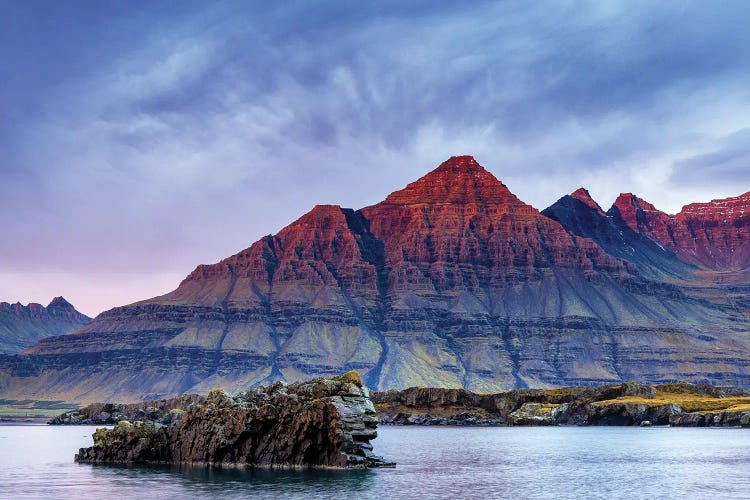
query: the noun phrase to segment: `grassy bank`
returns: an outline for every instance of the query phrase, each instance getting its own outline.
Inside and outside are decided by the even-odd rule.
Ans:
[[[70,410],[78,408],[78,405],[60,401],[15,400],[10,400],[0,399],[0,421],[23,422],[41,422],[46,423],[50,418]]]

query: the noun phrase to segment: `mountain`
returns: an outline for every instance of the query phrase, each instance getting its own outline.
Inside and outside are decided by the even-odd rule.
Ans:
[[[92,319],[80,313],[68,302],[62,297],[55,297],[46,308],[40,304],[34,303],[25,306],[20,303],[11,304],[6,302],[0,302],[0,354],[13,354],[33,345],[43,338],[64,334],[76,329],[90,322]]]
[[[657,242],[666,249],[673,251],[680,260],[704,269],[719,271],[742,271],[750,268],[750,192],[737,197],[716,200],[706,203],[694,203],[686,206],[675,216],[668,215],[658,210],[651,204],[630,193],[622,194],[618,197],[610,212],[613,217],[617,217],[634,232],[641,234]]]
[[[0,357],[0,393],[6,397],[84,401],[156,399],[185,392],[204,392],[215,386],[238,390],[277,380],[289,381],[357,369],[369,386],[379,390],[415,386],[463,387],[479,393],[517,388],[600,384],[632,379],[654,383],[678,380],[733,386],[750,386],[750,322],[741,283],[721,284],[716,270],[698,268],[653,238],[662,231],[654,223],[636,225],[644,206],[616,217],[601,210],[585,191],[578,191],[542,213],[515,197],[506,186],[469,156],[451,157],[436,169],[375,205],[355,211],[333,205],[317,206],[284,229],[215,264],[198,266],[172,293],[107,311],[72,335],[45,339],[18,356]]]
[[[563,197],[541,213],[559,222],[573,234],[593,240],[609,254],[625,260],[637,266],[641,274],[656,279],[687,278],[695,272],[696,267],[679,259],[672,249],[667,249],[655,239],[653,234],[642,231],[639,227],[652,227],[645,222],[640,226],[629,222],[645,218],[636,214],[644,214],[643,209],[639,212],[628,209],[626,205],[615,205],[606,214],[592,198],[586,188],[580,188],[573,193]],[[639,207],[654,207],[636,198]],[[628,194],[619,196],[618,202],[632,196]],[[623,219],[622,213],[627,214],[628,220]]]

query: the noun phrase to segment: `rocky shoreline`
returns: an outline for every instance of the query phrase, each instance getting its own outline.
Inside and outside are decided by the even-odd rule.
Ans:
[[[387,467],[395,464],[375,455],[370,441],[377,437],[377,421],[367,388],[363,386],[355,371],[331,380],[320,378],[288,385],[279,382],[234,396],[219,389],[212,390],[207,397],[187,396],[166,401],[157,406],[134,408],[132,404],[110,409],[121,413],[130,410],[136,415],[155,418],[135,421],[122,420],[113,428],[98,429],[94,434],[94,446],[81,449],[75,457],[76,462],[98,464],[162,463],[201,465],[225,467],[316,468],[356,468]],[[101,411],[95,418],[79,418],[98,409],[79,410],[77,420],[94,422],[104,416],[108,424],[114,417],[112,412]],[[59,419],[59,423],[72,423],[76,420],[71,415]],[[187,403],[184,409],[178,406]]]
[[[576,387],[556,389],[522,389],[494,394],[476,394],[460,389],[415,388],[372,393],[380,424],[405,425],[427,425],[519,426],[588,425],[643,426],[658,425],[701,427],[750,427],[750,392],[724,389],[706,385],[678,384],[647,385],[633,382],[597,387]]]
[[[589,426],[593,425],[632,426],[667,425],[675,427],[750,427],[750,391],[724,389],[708,385],[676,384],[648,385],[631,382],[622,384],[597,387],[574,387],[555,389],[522,389],[493,394],[477,394],[461,389],[413,388],[397,391],[372,392],[367,404],[374,403],[375,414],[368,413],[368,417],[384,425],[459,426],[553,426],[566,425]],[[206,396],[192,394],[171,399],[130,404],[95,404],[61,414],[48,422],[52,425],[113,425],[123,421],[130,423],[145,422],[166,426],[180,420],[187,408],[206,405]]]
[[[206,396],[195,394],[188,394],[173,398],[128,404],[114,403],[97,403],[63,413],[46,422],[51,425],[115,425],[122,421],[133,423],[140,421],[150,422],[168,425],[191,405],[201,405],[205,403]]]

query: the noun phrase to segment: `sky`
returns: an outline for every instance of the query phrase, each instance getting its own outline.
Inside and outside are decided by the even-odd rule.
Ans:
[[[454,155],[471,154],[522,199],[540,209],[584,185],[606,210],[620,192],[633,192],[671,214],[690,202],[740,195],[750,188],[750,2],[629,1],[369,2],[98,1],[34,2],[0,0],[0,301],[46,303],[61,294],[88,315],[171,291],[198,264],[215,262],[280,229],[319,203],[356,208],[373,205]]]

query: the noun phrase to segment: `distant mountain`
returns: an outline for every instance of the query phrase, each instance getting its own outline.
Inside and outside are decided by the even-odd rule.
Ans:
[[[51,336],[62,335],[89,323],[92,319],[79,312],[68,302],[62,297],[55,297],[46,308],[40,304],[30,303],[27,307],[19,303],[12,304],[5,302],[0,302],[0,354],[11,354],[19,352],[35,344],[40,340]]]
[[[656,279],[685,278],[693,274],[697,267],[679,259],[672,249],[667,249],[654,239],[639,229],[637,225],[633,226],[624,220],[619,206],[615,205],[606,214],[591,197],[586,189],[581,188],[570,195],[564,196],[551,206],[544,210],[542,214],[559,222],[571,233],[586,238],[591,238],[609,254],[628,261],[636,265],[644,276]],[[632,195],[622,195],[617,199],[620,201]],[[647,206],[645,202],[638,200],[638,205]]]
[[[629,193],[620,195],[610,211],[613,216],[618,217],[633,231],[652,239],[665,248],[672,251],[683,261],[705,269],[720,271],[742,271],[750,268],[750,191],[740,196],[703,203],[694,203],[686,206],[677,214],[672,216],[659,211],[651,204]]]
[[[478,393],[521,387],[600,384],[635,379],[651,383],[679,380],[733,386],[750,386],[750,280],[728,256],[744,252],[744,240],[729,242],[726,238],[744,233],[744,212],[738,201],[725,223],[720,201],[699,216],[667,216],[640,200],[620,199],[606,214],[584,189],[575,192],[541,213],[515,196],[470,156],[452,157],[433,171],[375,205],[357,211],[333,205],[318,206],[277,233],[216,264],[198,266],[172,293],[105,312],[75,334],[43,340],[20,355],[0,357],[0,395],[85,401],[154,399],[184,392],[205,391],[216,386],[238,390],[277,380],[288,381],[358,369],[372,389],[424,386],[463,387]],[[700,239],[700,258],[686,258]],[[690,240],[685,239],[700,226],[706,235]],[[674,247],[664,243],[675,234]]]

